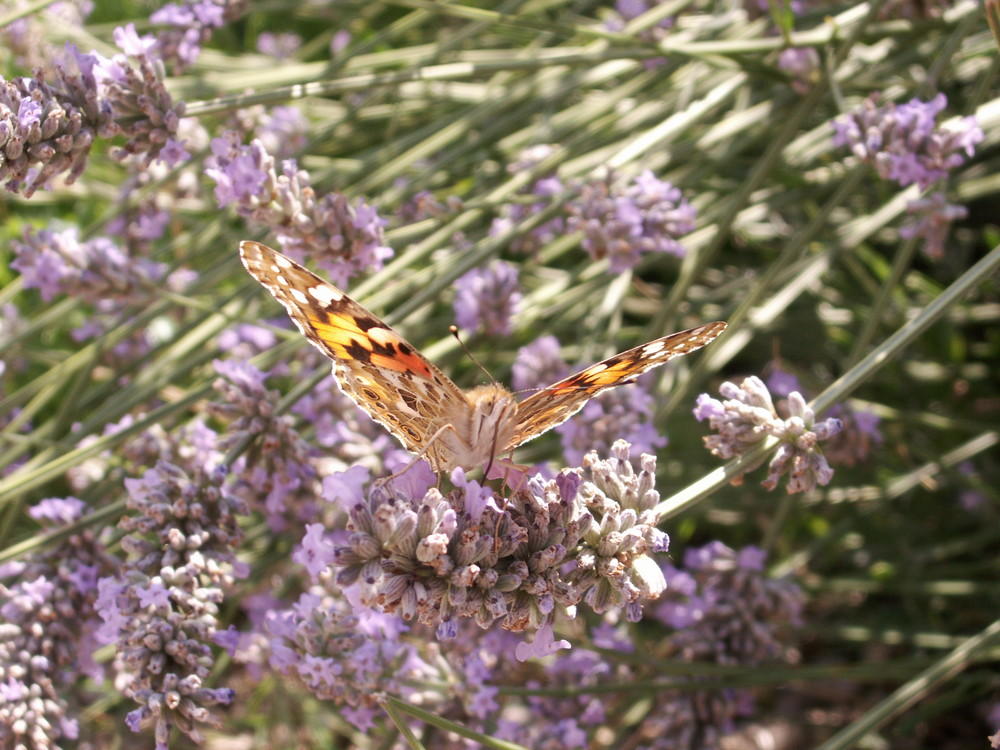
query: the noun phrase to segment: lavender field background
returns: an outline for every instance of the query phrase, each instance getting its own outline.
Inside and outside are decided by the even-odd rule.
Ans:
[[[1000,382],[996,373],[1000,343],[1000,15],[995,2],[652,2],[345,2],[36,3],[0,2],[0,577],[0,750],[65,748],[660,749],[1000,748]],[[463,389],[488,381],[448,328],[494,378],[524,397],[592,363],[671,332],[722,319],[729,329],[706,347],[595,398],[570,420],[518,448],[513,460],[531,470],[515,482],[473,466],[436,475],[339,391],[324,358],[239,262],[240,241],[262,241],[325,277],[394,328]]]

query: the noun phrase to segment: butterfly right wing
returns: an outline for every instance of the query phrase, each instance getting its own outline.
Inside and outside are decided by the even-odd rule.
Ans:
[[[581,409],[590,399],[607,390],[633,381],[636,377],[677,357],[699,349],[718,337],[728,327],[725,322],[717,321],[662,337],[618,354],[533,393],[518,405],[518,423],[516,431],[505,450],[511,450],[564,422]]]
[[[281,303],[304,336],[334,363],[333,371],[341,390],[376,421],[384,426],[411,452],[418,453],[427,448],[426,443],[451,415],[466,413],[470,409],[465,395],[453,382],[387,325],[335,287],[277,251],[253,240],[240,243],[241,260],[247,271]],[[433,464],[437,463],[433,445],[426,453]]]

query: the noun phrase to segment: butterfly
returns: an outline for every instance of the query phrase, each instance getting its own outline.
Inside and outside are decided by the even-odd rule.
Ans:
[[[504,386],[494,383],[464,391],[376,316],[329,283],[282,254],[256,241],[243,241],[240,246],[241,261],[249,273],[282,304],[297,327],[311,343],[333,361],[333,372],[341,390],[376,421],[388,429],[409,451],[426,458],[435,472],[447,472],[457,467],[468,469],[486,464],[567,420],[600,392],[630,382],[648,370],[707,345],[727,328],[726,322],[717,321],[659,338],[621,353],[537,391],[520,402]]]

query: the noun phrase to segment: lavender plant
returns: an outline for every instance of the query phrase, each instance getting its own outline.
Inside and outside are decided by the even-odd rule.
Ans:
[[[975,6],[891,3],[845,6],[632,2],[479,8],[355,3],[264,6],[211,0],[167,4],[151,13],[65,1],[45,8],[10,2],[0,12],[0,179],[5,189],[0,279],[0,748],[209,745],[233,737],[253,748],[298,742],[347,747],[713,748],[727,745],[845,748],[874,740],[893,747],[988,747],[997,742],[995,551],[997,299],[997,49]],[[728,320],[725,339],[594,399],[553,431],[484,466],[437,476],[338,390],[327,360],[305,345],[272,299],[238,267],[236,246],[252,236],[275,246],[342,287],[465,389],[486,379],[447,332],[457,322],[482,366],[524,397],[605,356],[705,321]],[[411,379],[416,355],[387,345],[383,328],[329,313],[334,297],[317,293],[318,317],[349,356],[378,360],[394,378]],[[406,399],[384,407],[406,417]]]

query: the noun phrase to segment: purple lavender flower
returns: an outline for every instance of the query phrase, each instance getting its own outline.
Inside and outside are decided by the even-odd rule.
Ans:
[[[248,363],[216,360],[214,366],[219,375],[213,386],[222,394],[223,401],[209,404],[209,412],[233,422],[218,447],[224,452],[240,444],[251,442],[254,446],[248,455],[241,457],[234,468],[239,478],[237,491],[244,497],[257,499],[263,495],[266,510],[271,514],[273,523],[299,509],[290,499],[301,492],[308,498],[315,498],[316,471],[310,459],[311,448],[295,429],[291,416],[276,414],[279,393],[264,386],[266,375]],[[307,508],[304,515],[311,516]]]
[[[517,392],[543,388],[556,382],[569,374],[568,368],[562,357],[559,342],[554,336],[546,335],[519,349],[512,367],[512,385]]]
[[[505,204],[501,207],[499,216],[493,221],[489,234],[494,236],[507,232],[523,221],[549,207],[564,191],[564,186],[554,171],[538,177],[527,187],[518,192],[519,200]],[[535,255],[542,248],[564,232],[565,220],[557,216],[512,239],[510,247],[513,252]],[[516,160],[507,165],[507,171],[513,175],[523,172],[534,172],[539,164],[554,153],[554,147],[545,143],[521,150]]]
[[[234,204],[241,215],[272,228],[284,253],[304,263],[306,254],[312,254],[316,264],[328,270],[336,283],[343,285],[357,272],[367,269],[379,269],[392,254],[392,249],[384,245],[384,221],[373,208],[360,199],[352,203],[341,193],[331,193],[318,197],[309,183],[309,176],[291,159],[285,161],[280,177],[275,170],[275,162],[258,139],[243,147],[234,131],[228,131],[225,135],[212,141],[213,156],[207,160],[206,174],[216,182],[215,194],[220,206]]]
[[[330,43],[330,49],[331,57],[336,57],[348,46],[351,41],[352,37],[351,33],[345,29],[340,29],[332,36]]]
[[[84,172],[92,145],[98,137],[110,137],[118,131],[113,119],[114,113],[98,95],[98,87],[94,74],[96,56],[80,54],[75,48],[69,48],[65,61],[55,68],[56,83],[50,85],[42,78],[18,78],[8,81],[0,77],[0,176],[9,192],[22,192],[26,198],[56,176],[64,173],[67,185],[73,182]]]
[[[582,600],[600,613],[612,607],[625,607],[630,618],[638,618],[643,602],[660,594],[664,578],[649,555],[666,549],[667,537],[655,528],[654,507],[659,498],[653,487],[654,457],[642,456],[642,471],[637,475],[628,462],[629,445],[621,440],[613,448],[614,458],[601,462],[591,453],[584,469],[566,470],[548,482],[537,476],[528,481],[527,488],[513,494],[502,511],[491,495],[485,502],[478,484],[463,478],[462,487],[444,495],[433,486],[421,495],[407,495],[396,486],[377,486],[349,508],[348,539],[334,548],[337,580],[362,605],[434,627],[462,618],[472,618],[482,628],[499,619],[504,628],[514,631],[534,630],[551,621],[553,611],[567,612]]]
[[[786,397],[793,391],[801,391],[802,387],[797,376],[791,373],[785,372],[777,366],[769,373],[766,385],[770,392],[780,397]]]
[[[44,79],[18,78],[8,82],[0,77],[0,152],[3,156],[0,177],[7,179],[6,188],[13,192],[23,192],[27,198],[56,176],[65,173],[67,184],[75,181],[85,169],[90,150],[96,139],[121,134],[129,137],[124,147],[112,150],[112,156],[123,160],[130,155],[143,155],[146,166],[158,159],[168,159],[172,166],[188,157],[175,137],[184,108],[182,103],[175,104],[162,83],[162,70],[152,50],[152,38],[139,36],[132,25],[115,30],[115,40],[127,54],[108,59],[96,53],[84,55],[71,45],[56,68],[56,85],[49,85]],[[127,55],[138,61],[138,71],[132,67]]]
[[[756,665],[775,658],[783,652],[783,646],[778,637],[779,629],[787,623],[800,623],[803,600],[801,590],[790,581],[769,579],[762,568],[762,551],[748,547],[738,553],[717,541],[700,548],[691,548],[685,551],[683,572],[667,565],[667,592],[656,610],[657,617],[678,631],[670,638],[674,649],[682,660],[732,664]],[[674,578],[683,579],[683,585],[674,587]]]
[[[638,382],[612,389],[587,402],[580,412],[556,428],[556,432],[560,435],[564,458],[571,465],[580,463],[588,451],[595,450],[600,453],[607,453],[618,439],[622,439],[634,446],[637,452],[655,454],[657,449],[667,445],[667,438],[659,434],[653,422],[655,399],[647,389],[652,378],[642,377]]]
[[[264,31],[259,34],[257,40],[257,48],[259,52],[279,60],[286,60],[292,58],[302,45],[302,39],[299,35],[288,32],[276,33]]]
[[[399,442],[377,424],[351,400],[343,394],[331,374],[292,406],[291,411],[315,430],[315,442],[324,449],[325,472],[345,471],[352,467],[364,468],[376,476],[383,476],[401,470],[411,462],[413,456],[400,446]],[[430,467],[424,462],[419,462],[406,473],[420,475]],[[309,348],[309,357],[314,350]]]
[[[220,624],[217,618],[220,603],[234,582],[236,563],[235,552],[243,536],[237,518],[248,513],[247,505],[224,486],[224,470],[187,472],[162,460],[141,478],[125,480],[130,513],[119,524],[126,534],[121,543],[131,557],[121,578],[103,583],[101,616],[105,619],[104,638],[114,642],[131,681],[124,692],[141,705],[125,719],[132,731],[153,722],[158,745],[166,747],[171,728],[176,727],[197,743],[205,741],[198,725],[221,726],[221,719],[210,710],[212,706],[231,703],[236,691],[228,688],[211,689],[204,686],[213,662],[211,647]]]
[[[596,260],[609,258],[611,272],[619,273],[636,266],[644,253],[661,252],[681,257],[687,252],[677,239],[693,230],[696,212],[671,183],[660,181],[648,169],[626,187],[619,186],[615,173],[609,172],[584,184],[580,190],[580,197],[568,203],[566,209],[570,216],[566,227],[571,231],[583,231],[583,248]]]
[[[236,21],[246,13],[249,3],[245,0],[188,0],[182,4],[169,3],[150,15],[151,23],[172,27],[158,32],[156,39],[159,56],[179,73],[194,63],[201,52],[201,48],[211,37],[213,31],[228,22]]]
[[[80,243],[76,228],[69,228],[61,232],[25,228],[22,241],[13,240],[11,244],[17,257],[11,262],[11,267],[22,273],[25,288],[37,288],[45,301],[51,301],[57,294],[66,294],[96,304],[111,298],[117,306],[144,301],[154,294],[162,283],[167,266],[140,258],[129,258],[108,238],[100,237]]]
[[[640,458],[640,470],[637,474],[629,460],[631,445],[620,439],[611,448],[611,458],[599,459],[597,453],[591,452],[584,459],[585,480],[580,487],[580,496],[595,519],[583,534],[589,548],[577,558],[577,569],[570,574],[570,579],[578,586],[582,584],[587,587],[586,602],[598,613],[606,612],[612,606],[626,606],[625,615],[631,622],[641,618],[641,604],[661,596],[666,584],[652,553],[665,553],[670,543],[667,535],[656,528],[657,519],[654,509],[661,498],[655,488],[656,456],[644,453]]]
[[[217,448],[218,435],[200,419],[195,419],[168,433],[160,423],[132,436],[119,445],[68,469],[68,478],[74,491],[81,492],[99,482],[119,482],[128,474],[141,474],[162,459],[191,471],[197,468],[213,469],[222,464],[223,456]],[[138,418],[127,414],[119,422],[106,424],[101,434],[105,437],[115,435],[132,426]],[[88,435],[80,441],[79,447],[85,447],[97,441],[97,435]]]
[[[975,145],[982,141],[984,136],[974,117],[965,117],[958,126],[945,129],[936,127],[935,118],[947,105],[945,94],[938,94],[934,99],[925,103],[916,98],[901,106],[891,102],[879,108],[874,97],[867,98],[857,110],[834,121],[834,146],[848,146],[857,158],[873,165],[883,179],[893,180],[903,187],[916,182],[923,190],[964,163],[975,151]]]
[[[109,59],[94,53],[96,63],[93,68],[98,94],[103,105],[111,109],[118,133],[129,137],[124,147],[111,150],[113,158],[123,161],[129,157],[143,155],[142,164],[147,166],[156,160],[164,160],[172,167],[189,157],[175,138],[185,107],[183,102],[175,103],[163,83],[165,74],[152,37],[140,37],[132,24],[114,29],[115,43],[126,53]],[[128,58],[135,59],[139,69],[133,68]]]
[[[801,95],[807,94],[820,77],[820,59],[816,50],[812,47],[790,47],[782,51],[778,60],[778,67],[790,77],[792,88]]]
[[[60,50],[48,42],[50,35],[48,30],[53,28],[70,29],[82,32],[84,22],[93,10],[95,4],[90,0],[65,0],[40,8],[34,8],[32,13],[4,26],[0,31],[0,38],[6,51],[13,56],[18,68],[24,70],[49,67],[59,56]],[[6,10],[11,11],[13,7],[8,5]]]
[[[924,241],[923,250],[928,257],[936,260],[944,257],[945,243],[953,222],[957,219],[965,219],[969,212],[964,206],[948,203],[943,193],[936,192],[928,196],[907,203],[907,210],[914,218],[900,228],[900,235],[905,238],[921,237]]]
[[[218,345],[220,350],[226,352],[232,360],[248,360],[252,357],[273,347],[277,342],[277,338],[272,329],[249,323],[242,323],[227,329],[220,333],[218,337]]]
[[[856,409],[849,405],[838,405],[830,409],[829,416],[839,418],[844,428],[832,436],[828,442],[825,452],[831,463],[838,465],[852,466],[867,461],[875,447],[885,440],[879,429],[880,419],[872,410]]]
[[[78,695],[77,683],[85,676],[101,681],[104,673],[91,657],[97,646],[94,636],[98,621],[95,611],[98,576],[112,574],[116,567],[105,546],[92,529],[83,529],[16,566],[17,581],[10,586],[0,584],[2,635],[0,639],[0,747],[48,748],[62,745],[61,741],[78,739],[78,725],[69,705],[83,703],[84,695]],[[47,529],[56,529],[79,520],[87,506],[77,498],[51,498],[42,501],[28,512]],[[4,577],[13,571],[8,565]]]
[[[255,128],[256,136],[260,141],[267,153],[273,154],[280,158],[288,158],[300,152],[306,147],[309,128],[309,121],[298,107],[290,106],[277,106],[267,110],[262,111]]]
[[[457,326],[467,332],[483,331],[487,336],[508,336],[512,331],[512,317],[516,312],[522,296],[518,282],[518,272],[516,267],[503,261],[495,261],[488,266],[471,270],[455,280],[456,296],[453,302]]]
[[[684,570],[666,565],[667,591],[656,610],[656,617],[676,631],[668,639],[673,658],[681,661],[753,666],[780,658],[786,649],[780,633],[789,623],[799,625],[803,600],[801,590],[791,580],[769,580],[763,570],[763,551],[748,547],[738,553],[717,541],[700,548],[687,549],[684,556]],[[657,748],[688,747],[708,750],[719,746],[719,738],[735,730],[735,719],[749,713],[753,697],[747,690],[668,691],[661,696],[662,710],[652,711],[643,728],[645,735],[659,729]]]
[[[375,613],[356,614],[343,595],[317,591],[303,594],[291,609],[271,612],[266,623],[266,631],[270,639],[272,667],[286,674],[298,677],[317,697],[351,709],[344,715],[361,730],[367,729],[378,708],[377,695],[386,690],[402,696],[411,695],[415,689],[406,685],[407,680],[429,679],[436,671],[421,659],[415,644],[404,642],[399,636],[408,629],[391,617]]]
[[[749,377],[739,386],[727,381],[720,388],[720,393],[726,400],[721,402],[704,394],[700,396],[694,413],[699,422],[708,418],[710,427],[719,433],[704,438],[706,447],[715,455],[726,460],[741,455],[769,437],[774,437],[781,441],[769,465],[769,475],[761,484],[768,489],[774,489],[780,476],[789,473],[788,493],[807,491],[829,483],[833,472],[818,444],[839,432],[842,426],[840,420],[831,418],[817,422],[815,415],[797,391],[790,392],[787,403],[790,414],[788,420],[778,417],[766,385],[756,377]]]

